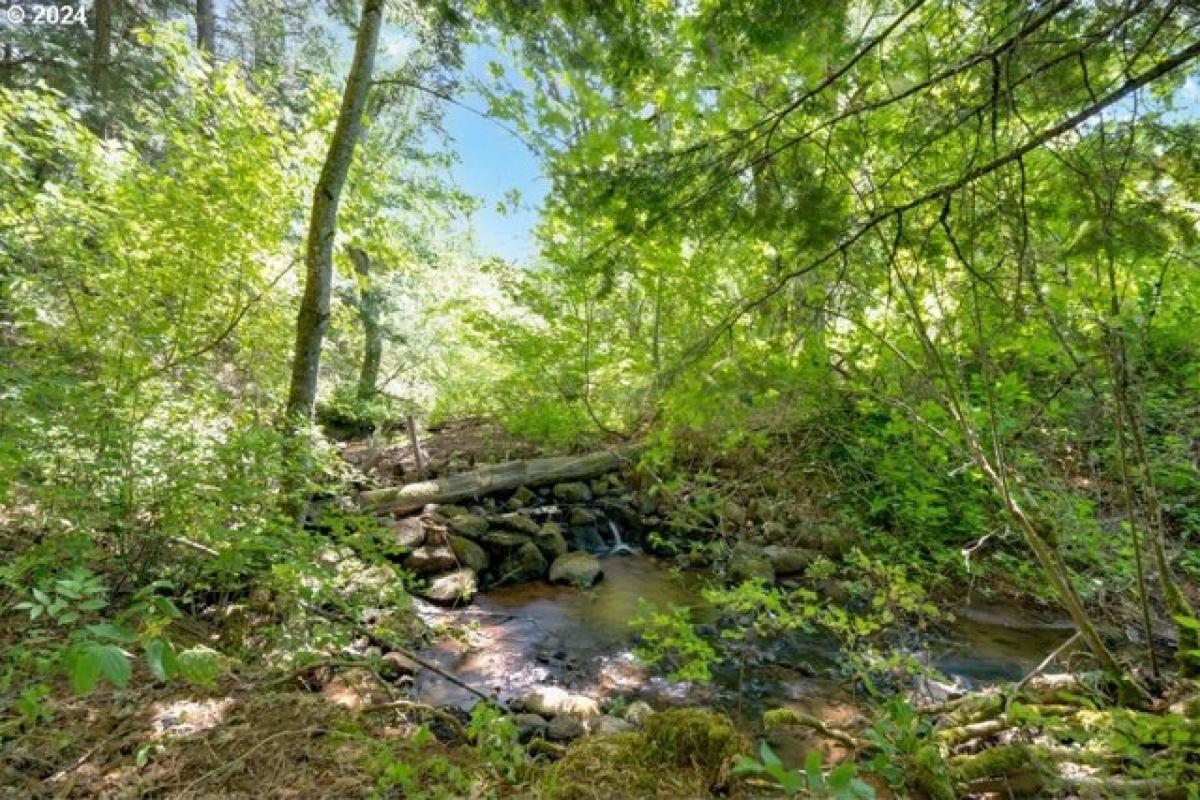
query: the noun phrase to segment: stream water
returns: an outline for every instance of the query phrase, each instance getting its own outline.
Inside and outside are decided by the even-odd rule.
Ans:
[[[665,562],[643,554],[604,557],[605,579],[588,591],[538,582],[504,587],[480,595],[473,606],[453,611],[422,605],[418,610],[428,623],[457,633],[445,636],[425,655],[477,687],[509,701],[541,685],[556,685],[602,700],[609,696],[641,697],[657,706],[686,703],[720,706],[737,714],[764,707],[792,707],[835,720],[853,712],[853,700],[834,673],[839,658],[835,642],[803,635],[772,643],[765,658],[742,674],[730,669],[718,672],[714,681],[700,684],[667,681],[632,655],[636,636],[629,623],[645,600],[662,608],[673,605],[690,607],[697,623],[714,623],[717,614],[701,598],[699,573],[674,574]],[[968,613],[945,632],[924,642],[927,661],[965,689],[1021,677],[1068,637],[1071,630],[1056,621],[1031,620],[1001,605]],[[477,699],[431,674],[419,675],[416,690],[423,702],[468,707]]]

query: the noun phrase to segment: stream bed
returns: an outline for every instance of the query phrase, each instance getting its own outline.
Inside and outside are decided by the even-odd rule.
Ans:
[[[714,624],[717,615],[701,597],[702,573],[673,571],[668,563],[645,554],[609,556],[603,560],[605,578],[589,590],[538,582],[497,588],[478,596],[474,605],[453,610],[420,604],[417,611],[430,625],[448,632],[423,655],[502,701],[522,697],[537,686],[554,685],[602,700],[613,697],[646,699],[654,706],[697,704],[722,708],[749,722],[763,707],[791,707],[832,720],[851,714],[855,703],[836,672],[840,656],[835,641],[802,634],[769,644],[770,658],[751,666],[740,678],[743,690],[738,693],[739,674],[729,667],[717,670],[714,681],[701,684],[665,680],[662,669],[644,665],[633,653],[637,635],[630,625],[644,600],[664,609],[669,605],[690,607],[695,622]],[[1072,629],[1058,620],[1039,620],[1002,605],[970,607],[943,633],[927,637],[923,654],[927,662],[965,689],[1021,678],[1070,635]],[[427,672],[417,677],[416,694],[425,703],[469,708],[477,698]]]

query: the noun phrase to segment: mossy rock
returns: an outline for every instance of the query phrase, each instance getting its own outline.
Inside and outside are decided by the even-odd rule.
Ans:
[[[739,753],[748,752],[748,744],[727,717],[702,709],[674,709],[651,715],[645,722],[644,731],[647,747],[647,757],[653,761],[703,769],[712,781],[716,780],[724,770],[728,761]]]
[[[560,800],[628,800],[632,798],[702,798],[711,796],[711,783],[704,770],[689,768],[667,768],[648,757],[646,740],[643,734],[628,732],[610,735],[590,736],[578,740],[570,746],[563,758],[544,772],[533,797]]]

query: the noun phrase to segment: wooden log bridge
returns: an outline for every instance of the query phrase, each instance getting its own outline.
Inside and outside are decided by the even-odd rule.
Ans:
[[[617,470],[631,463],[641,449],[634,446],[579,455],[528,459],[483,466],[471,471],[430,480],[362,492],[358,497],[358,506],[365,512],[403,514],[419,510],[429,503],[450,503],[517,489],[522,486],[535,487],[566,481],[586,479]]]

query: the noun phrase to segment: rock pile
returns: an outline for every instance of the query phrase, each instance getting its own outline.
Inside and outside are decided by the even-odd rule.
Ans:
[[[587,482],[571,481],[534,489],[522,486],[505,496],[484,498],[476,505],[428,505],[417,515],[389,519],[384,522],[393,535],[391,543],[402,565],[426,582],[419,594],[434,603],[449,605],[468,604],[479,590],[493,586],[543,580],[587,588],[603,578],[603,568],[596,556],[615,552],[614,547],[640,544],[644,532],[658,525],[653,500],[633,492],[615,476],[604,476]]]

